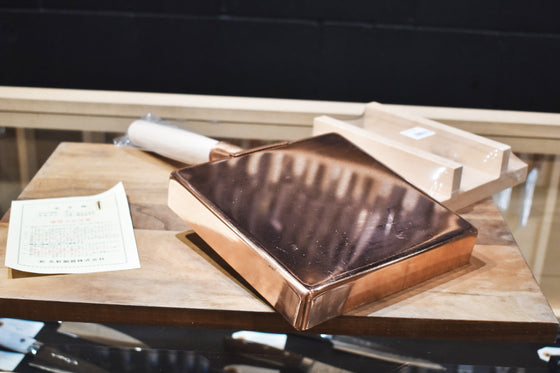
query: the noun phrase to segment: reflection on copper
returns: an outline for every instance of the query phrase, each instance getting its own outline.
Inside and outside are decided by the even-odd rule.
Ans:
[[[275,295],[261,294],[274,305],[282,305],[282,298],[289,288],[299,296],[289,302],[295,311],[280,310],[284,313],[305,312],[315,325],[347,309],[346,303],[353,304],[351,286],[369,273],[411,258],[438,247],[467,238],[460,247],[455,243],[452,250],[438,254],[446,264],[439,271],[448,270],[453,258],[460,257],[451,267],[461,265],[467,262],[477,231],[467,222],[449,210],[435,202],[340,136],[329,134],[255,152],[243,153],[231,158],[182,169],[173,173],[172,178],[198,201],[192,209],[205,208],[217,217],[217,226],[201,228],[199,234],[210,243],[217,252],[239,264],[231,265],[259,291],[259,283],[267,282],[267,278],[251,279],[252,268],[261,265],[267,266],[285,279]],[[236,257],[246,255],[245,249],[232,254],[226,246],[228,241],[221,241],[214,236],[231,236],[231,230],[245,243],[243,247],[260,255],[253,258],[266,257],[261,263],[244,263]],[[179,212],[197,231],[196,213]],[[438,259],[424,265],[431,268],[426,272],[438,274]],[[312,326],[309,320],[299,320],[296,327],[302,329]],[[368,289],[361,283],[359,296],[367,298]],[[322,311],[318,313],[308,309],[313,304]],[[296,298],[305,304],[292,305]],[[323,297],[330,291],[333,299]],[[170,205],[173,209],[175,204],[170,197]],[[372,282],[369,287],[374,288],[378,285]]]

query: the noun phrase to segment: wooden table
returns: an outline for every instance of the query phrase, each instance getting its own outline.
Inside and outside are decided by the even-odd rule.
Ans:
[[[113,145],[62,143],[20,195],[20,199],[72,196],[96,194],[122,181],[128,196],[142,268],[133,270],[73,275],[36,275],[18,272],[0,265],[0,316],[32,319],[189,326],[276,331],[293,331],[283,318],[219,263],[211,250],[194,245],[184,238],[189,228],[167,206],[167,184],[170,171],[179,165],[136,149],[117,148]],[[533,277],[499,212],[491,200],[486,200],[461,211],[462,215],[480,229],[471,264],[331,320],[310,331],[323,333],[434,338],[450,338],[549,342],[556,338],[558,322]],[[9,215],[0,220],[0,263],[4,261]]]

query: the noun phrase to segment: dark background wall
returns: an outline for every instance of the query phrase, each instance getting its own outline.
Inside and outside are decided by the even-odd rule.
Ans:
[[[234,0],[181,1],[41,0],[0,1],[0,85],[8,85],[209,94],[395,103],[560,112],[560,1],[404,0],[284,0],[280,1]]]

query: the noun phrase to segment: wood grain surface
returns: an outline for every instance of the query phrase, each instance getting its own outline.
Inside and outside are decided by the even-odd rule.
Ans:
[[[141,264],[140,269],[99,273],[68,275],[37,275],[14,271],[4,266],[9,213],[0,220],[0,308],[3,317],[18,317],[31,319],[194,326],[279,331],[293,331],[292,327],[219,259],[211,250],[189,233],[189,228],[167,206],[167,187],[170,170],[181,166],[140,150],[120,148],[110,145],[62,143],[20,195],[20,199],[90,195],[104,191],[122,180],[129,200]],[[552,342],[556,337],[558,322],[533,277],[499,212],[490,199],[461,210],[461,214],[479,229],[479,235],[470,264],[326,322],[310,331],[323,333],[413,337]]]

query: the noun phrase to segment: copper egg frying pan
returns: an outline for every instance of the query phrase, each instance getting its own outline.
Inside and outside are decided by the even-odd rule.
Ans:
[[[199,159],[207,157],[211,160],[176,170],[170,176],[168,202],[171,209],[187,222],[197,234],[298,330],[305,330],[357,307],[468,263],[478,233],[472,225],[425,194],[344,138],[336,134],[327,134],[296,141],[277,144],[247,151],[197,135],[192,139],[207,142]],[[177,148],[197,148],[182,142]],[[129,130],[129,137],[134,131],[133,124]],[[162,144],[173,140],[168,137]]]

